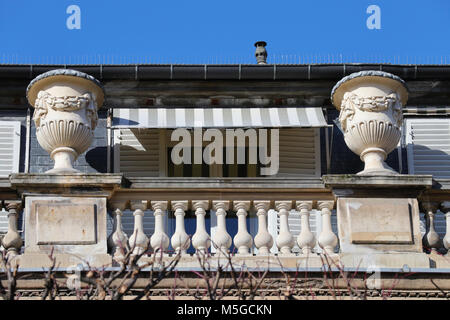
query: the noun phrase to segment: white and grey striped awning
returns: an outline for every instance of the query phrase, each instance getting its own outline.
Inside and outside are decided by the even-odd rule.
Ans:
[[[113,128],[196,128],[200,127],[205,128],[245,128],[300,127],[323,127],[328,125],[322,112],[321,108],[315,107],[281,107],[277,108],[179,108],[113,109]]]
[[[450,115],[450,106],[405,106],[403,109],[403,115],[406,116],[443,116]]]

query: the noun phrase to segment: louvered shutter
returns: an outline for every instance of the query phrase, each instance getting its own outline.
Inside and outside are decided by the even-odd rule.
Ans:
[[[430,119],[422,118],[420,119],[406,119],[406,136],[408,163],[408,168],[409,174],[431,174],[435,178],[450,178],[450,119]]]
[[[272,253],[278,253],[278,248],[276,244],[276,239],[278,235],[278,214],[276,210],[270,209],[268,212],[268,230],[271,235],[272,235],[273,241],[273,245],[270,251]]]
[[[115,171],[118,172],[124,173],[128,176],[136,176],[155,177],[160,175],[159,162],[160,164],[160,135],[158,130],[152,129],[115,129],[115,152],[116,156],[115,161]]]
[[[438,234],[441,240],[445,237],[446,231],[446,221],[445,214],[438,210],[435,214],[434,217],[434,222],[435,230]],[[426,231],[426,221],[424,213],[420,213],[420,230],[422,237],[425,235]]]
[[[293,252],[298,253],[302,251],[298,246],[297,242],[297,238],[301,231],[300,212],[295,210],[291,210],[288,220],[290,231],[294,237],[295,241],[295,244],[292,250]],[[321,227],[320,211],[314,209],[310,211],[309,220],[311,232],[315,235],[316,241],[316,245],[314,249],[315,252],[320,251],[320,247],[318,246],[317,241]]]
[[[227,214],[226,223],[227,232],[229,233],[233,240],[237,232],[238,227],[237,226],[237,217],[234,212]],[[247,218],[247,231],[251,234],[253,238],[257,235],[257,219],[253,212],[249,212]],[[211,209],[210,212],[210,224],[209,233],[212,240],[217,230],[217,220],[216,211]],[[213,253],[218,252],[211,243],[210,252]],[[257,253],[257,249],[255,248],[254,243],[250,251],[252,253]],[[233,250],[234,246],[234,239],[233,241],[230,250]]]
[[[320,133],[319,128],[288,128],[279,130],[279,171],[277,176],[287,177],[308,176],[320,176]]]
[[[0,234],[6,234],[8,230],[8,218],[7,216],[8,214],[5,209],[2,209],[0,212]]]
[[[122,229],[124,233],[126,233],[129,238],[133,234],[134,228],[134,218],[133,211],[129,210],[124,210],[122,217]],[[149,239],[153,235],[155,226],[155,221],[153,211],[149,210],[145,210],[144,213],[143,222],[144,228],[144,232]],[[107,224],[107,231],[109,236],[113,232],[114,220],[112,214],[108,215]],[[165,222],[166,230],[167,234],[168,221],[167,223],[167,212],[165,216],[166,220]]]
[[[20,121],[0,121],[0,176],[7,176],[11,173],[19,171],[20,143]]]
[[[289,212],[288,223],[290,231],[294,238],[295,242],[292,252],[297,253],[302,252],[298,246],[297,242],[297,238],[301,231],[300,212],[293,209]],[[280,220],[276,210],[269,210],[268,228],[275,242],[277,237],[279,233],[280,225]],[[316,242],[320,233],[321,227],[320,211],[314,209],[310,211],[310,215],[309,219],[311,232],[316,236]],[[274,242],[274,246],[271,251],[273,253],[277,253],[278,249]],[[320,251],[320,248],[317,243],[313,251]]]
[[[213,239],[217,230],[217,220],[216,211],[214,210],[210,210],[210,235],[211,239]],[[210,252],[213,253],[214,253],[217,251],[211,242]]]

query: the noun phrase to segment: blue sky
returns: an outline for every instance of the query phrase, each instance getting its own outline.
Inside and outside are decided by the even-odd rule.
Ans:
[[[369,0],[320,0],[311,1],[261,0],[257,1],[217,0],[68,0],[0,0],[0,63],[214,63],[254,63],[254,41],[263,40],[268,42],[269,62],[282,63],[347,62],[436,63],[450,63],[450,1],[446,0]],[[81,10],[81,29],[69,30],[65,24],[69,15],[65,12],[69,5],[78,5]],[[379,5],[381,12],[381,29],[368,29],[365,22],[370,15],[365,11],[369,5]]]

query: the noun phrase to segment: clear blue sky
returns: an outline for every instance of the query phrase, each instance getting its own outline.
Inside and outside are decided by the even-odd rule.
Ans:
[[[339,62],[450,63],[450,0],[340,0],[291,1],[281,0],[260,1],[238,0],[78,0],[0,0],[0,63],[218,63],[254,63],[254,41],[263,40],[268,42],[269,62],[282,63]],[[65,24],[69,15],[65,10],[73,3],[81,8],[81,29],[69,30]],[[381,29],[368,30],[366,21],[370,14],[366,13],[367,7],[373,4],[381,8]]]

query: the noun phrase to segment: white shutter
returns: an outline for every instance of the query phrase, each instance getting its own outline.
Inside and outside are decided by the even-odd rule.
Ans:
[[[446,221],[445,214],[440,211],[437,211],[434,217],[435,230],[439,235],[441,240],[445,237],[446,231]]]
[[[287,128],[279,130],[279,171],[277,176],[287,177],[308,176],[320,176],[320,128]]]
[[[122,220],[122,224],[123,230],[128,236],[129,237],[133,234],[134,228],[134,218],[133,211],[129,210],[125,210],[123,213]],[[145,210],[143,219],[144,231],[145,235],[149,238],[153,235],[154,231],[155,220],[154,218],[153,211],[149,210]],[[167,229],[167,220],[165,224],[166,226]],[[167,219],[167,214],[165,216]]]
[[[7,176],[11,173],[19,171],[20,143],[20,127],[21,129],[20,121],[0,121],[0,176]]]
[[[434,222],[435,230],[438,234],[441,240],[445,237],[446,231],[446,221],[445,214],[438,210],[435,214],[434,217]],[[424,213],[420,213],[420,230],[422,237],[425,235],[426,231],[426,221]]]
[[[252,237],[253,241],[252,246],[250,249],[250,253],[257,254],[258,254],[258,250],[255,245],[254,239],[257,234],[258,230],[258,219],[256,215],[256,211],[250,210],[252,211],[248,212],[247,219],[248,224],[247,225],[248,231]]]
[[[210,211],[210,238],[213,239],[217,230],[217,220],[216,211],[212,209]],[[211,242],[210,251],[211,253],[215,253],[217,251],[213,244]]]
[[[335,208],[333,211],[332,209],[331,221],[331,225],[333,233],[337,236],[338,236],[338,228],[337,213]],[[335,249],[335,252],[339,252],[340,248],[339,243],[339,238],[337,244],[337,245]],[[320,211],[317,212],[320,214]]]
[[[134,218],[133,211],[127,209],[127,210],[123,211],[122,220],[122,229],[125,234],[127,234],[128,238],[133,234],[134,228]],[[145,210],[143,220],[144,231],[145,235],[149,238],[153,235],[155,226],[154,212],[150,210]],[[107,231],[108,237],[113,231],[114,223],[114,219],[112,215],[108,215],[107,220]],[[171,234],[168,233],[168,217],[166,211],[165,218],[165,224],[166,232],[170,239]]]
[[[152,129],[117,129],[115,136],[115,145],[119,147],[114,150],[120,154],[115,157],[116,161],[115,166],[115,172],[119,172],[127,174],[127,176],[136,176],[155,177],[160,175],[159,168],[160,152],[159,148],[160,144],[160,134],[158,130]]]
[[[450,178],[450,119],[430,119],[422,118],[420,119],[406,119],[406,136],[408,163],[408,168],[409,174],[431,174],[435,178]]]
[[[270,251],[272,253],[278,253],[278,248],[276,244],[276,239],[278,235],[278,215],[277,211],[273,209],[269,209],[268,212],[268,230],[271,235],[272,235],[273,241],[273,245]]]
[[[301,228],[300,215],[299,211],[293,210],[291,210],[288,219],[288,223],[290,231],[294,238],[295,244],[293,248],[292,247],[292,252],[296,253],[301,252],[300,248],[298,246],[297,242],[297,238],[301,231]],[[278,220],[278,230],[279,228],[279,218]],[[311,214],[310,216],[310,222],[311,220]]]
[[[114,219],[113,215],[108,213],[107,216],[107,225],[106,223],[107,231],[107,235],[109,236],[114,230],[113,231],[114,225]]]
[[[289,214],[288,221],[289,229],[294,238],[295,244],[291,252],[297,253],[302,252],[298,246],[297,242],[297,238],[301,231],[300,212],[292,209]],[[271,209],[269,212],[268,227],[269,231],[272,235],[274,240],[274,246],[271,251],[273,253],[277,253],[278,249],[275,243],[277,236],[279,233],[280,220],[276,210]],[[318,237],[320,233],[321,227],[320,211],[312,209],[309,216],[310,228],[311,232],[315,235],[317,241]],[[320,248],[317,243],[314,249],[316,252],[320,251]]]
[[[4,208],[0,211],[0,234],[6,234],[8,230],[8,214]]]

